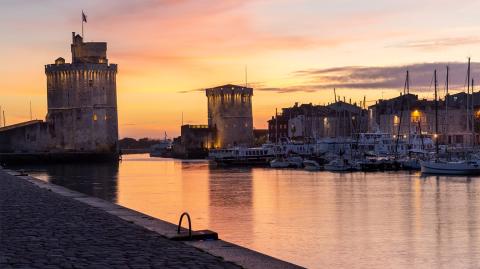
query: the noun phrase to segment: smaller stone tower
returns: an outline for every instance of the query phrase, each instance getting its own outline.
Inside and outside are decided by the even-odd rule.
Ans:
[[[52,64],[44,66],[47,79],[47,88],[48,108],[47,121],[52,139],[52,147],[63,152],[85,152],[89,153],[118,155],[118,132],[116,84],[117,65],[107,63],[107,42],[83,42],[83,37],[72,32],[72,42],[71,46],[72,58],[72,63],[65,63],[65,59],[59,58]]]
[[[215,148],[225,148],[237,146],[251,146],[253,143],[253,128],[252,105],[253,88],[243,87],[229,84],[227,85],[206,89],[206,95],[208,99],[208,126],[217,130]]]

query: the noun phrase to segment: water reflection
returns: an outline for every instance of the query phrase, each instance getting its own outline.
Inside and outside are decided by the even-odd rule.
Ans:
[[[117,202],[117,190],[119,167],[119,163],[100,163],[90,164],[83,163],[79,164],[54,164],[38,166],[33,165],[27,166],[13,166],[8,168],[17,169],[23,169],[31,175],[53,183],[59,185],[93,196],[98,197],[113,202]]]
[[[402,172],[380,173],[350,173],[308,172],[300,170],[278,170],[258,168],[237,168],[231,169],[212,167],[205,161],[183,161],[168,159],[152,159],[142,155],[125,157],[123,162],[115,166],[103,165],[37,167],[34,174],[52,182],[105,199],[171,222],[176,222],[183,211],[191,213],[194,229],[211,229],[219,232],[220,238],[311,268],[480,268],[479,215],[480,178],[422,176],[418,173]]]
[[[221,236],[228,233],[227,238],[232,240],[239,237],[245,238],[248,244],[252,243],[253,225],[253,177],[251,168],[234,168],[230,169],[222,168],[210,167],[209,174],[208,188],[209,206],[209,223],[211,228],[219,232]]]

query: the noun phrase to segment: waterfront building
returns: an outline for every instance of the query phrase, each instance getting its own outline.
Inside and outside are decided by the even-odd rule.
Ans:
[[[181,134],[180,138],[175,140],[173,144],[173,156],[179,158],[202,158],[208,156],[208,150],[215,147],[214,146],[216,139],[216,129],[208,126],[209,125],[192,125],[189,124],[181,126]]]
[[[277,135],[280,141],[281,138],[288,138],[294,140],[303,140],[327,138],[338,137],[351,137],[353,133],[366,132],[368,123],[367,111],[354,104],[339,101],[326,106],[309,104],[301,104],[295,103],[293,107],[282,108],[282,112],[278,115],[272,117],[268,122],[269,137],[271,142],[277,142]]]
[[[468,94],[462,92],[447,96],[446,103],[444,98],[438,101],[438,111],[436,117],[434,100],[418,99],[418,95],[408,94],[386,100],[379,100],[376,104],[369,107],[369,130],[372,132],[378,131],[395,135],[407,136],[409,134],[427,134],[435,136],[439,139],[439,143],[451,145],[457,147],[464,147],[472,145],[474,143],[479,144],[480,140],[478,133],[480,130],[480,93]],[[467,111],[467,99],[469,108]],[[438,123],[438,131],[436,131]]]
[[[0,128],[0,152],[9,153],[36,153],[40,154],[65,153],[74,153],[102,155],[115,158],[118,154],[118,123],[117,114],[116,83],[117,65],[108,63],[106,42],[84,42],[82,36],[72,33],[72,42],[71,46],[72,62],[67,64],[64,58],[57,58],[53,64],[45,65],[45,72],[47,80],[47,97],[48,111],[45,121],[32,121]]]
[[[226,148],[236,146],[251,146],[254,140],[253,135],[253,127],[252,104],[253,88],[244,87],[235,85],[228,84],[222,86],[206,89],[206,95],[208,99],[208,127],[216,129],[216,140],[214,144],[214,148]]]

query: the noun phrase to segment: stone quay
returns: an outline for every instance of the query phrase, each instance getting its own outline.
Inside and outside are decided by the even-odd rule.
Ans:
[[[177,233],[177,226],[172,224],[100,199],[92,197],[16,172],[0,168],[0,269],[11,268],[302,268],[297,266],[251,250],[221,240],[182,242],[171,240]]]

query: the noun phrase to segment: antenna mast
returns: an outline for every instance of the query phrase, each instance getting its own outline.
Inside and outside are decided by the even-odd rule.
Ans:
[[[245,87],[248,87],[248,67],[249,66],[245,65]]]

